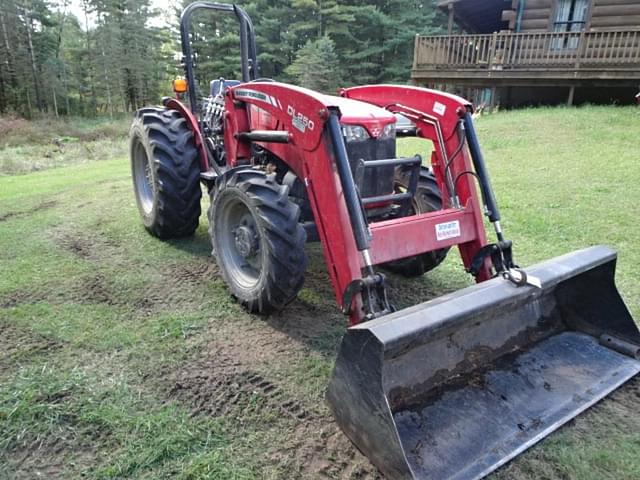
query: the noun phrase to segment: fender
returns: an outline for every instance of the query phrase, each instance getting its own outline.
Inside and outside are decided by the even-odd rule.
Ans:
[[[202,134],[200,130],[198,121],[190,110],[181,102],[174,98],[168,97],[164,97],[162,101],[163,105],[168,109],[178,111],[186,121],[188,126],[193,133],[196,146],[199,152],[201,173],[209,170],[209,163],[206,149]]]

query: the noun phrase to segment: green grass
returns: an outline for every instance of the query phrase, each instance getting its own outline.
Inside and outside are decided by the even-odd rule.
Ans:
[[[310,266],[300,298],[281,313],[263,320],[247,314],[229,297],[211,258],[205,215],[193,239],[165,242],[150,237],[141,226],[131,189],[125,138],[109,137],[75,142],[108,142],[114,149],[100,148],[100,160],[41,161],[39,148],[49,148],[46,142],[25,146],[13,137],[0,152],[0,241],[0,478],[180,478],[187,479],[376,478],[375,470],[357,453],[332,422],[323,397],[345,321],[337,310],[318,246],[309,246]],[[633,108],[587,107],[578,109],[530,109],[485,116],[476,122],[502,210],[504,229],[513,240],[518,263],[525,265],[586,246],[605,242],[619,251],[617,284],[635,318],[640,318],[640,222],[637,147],[640,111]],[[636,386],[617,393],[495,474],[498,479],[640,479],[640,415],[632,414],[640,404]],[[401,307],[470,284],[454,252],[441,267],[416,281],[391,280],[392,293]],[[416,141],[403,141],[402,154],[415,154],[425,147]],[[43,171],[18,175],[32,170],[35,161]],[[18,167],[7,166],[9,157]]]

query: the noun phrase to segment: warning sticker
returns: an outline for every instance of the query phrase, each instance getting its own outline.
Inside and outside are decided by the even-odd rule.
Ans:
[[[434,112],[439,115],[444,115],[446,111],[446,107],[445,105],[441,103],[436,101],[434,104],[433,109]]]
[[[458,220],[439,224],[435,224],[436,236],[438,241],[461,236],[460,226],[460,222]]]

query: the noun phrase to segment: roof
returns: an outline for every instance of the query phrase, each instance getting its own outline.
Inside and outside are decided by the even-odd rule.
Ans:
[[[508,22],[502,21],[502,11],[511,9],[512,0],[440,0],[437,6],[448,12],[449,4],[453,4],[454,12],[454,19],[457,24],[469,33],[491,33],[508,28]]]

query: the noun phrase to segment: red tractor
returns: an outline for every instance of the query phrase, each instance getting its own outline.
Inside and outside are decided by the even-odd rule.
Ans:
[[[523,270],[514,265],[511,242],[504,238],[498,209],[472,120],[473,105],[458,96],[411,86],[375,85],[342,89],[335,97],[259,77],[253,26],[245,11],[234,5],[200,2],[189,5],[182,14],[181,33],[188,105],[167,97],[162,106],[138,110],[131,129],[131,162],[136,197],[144,225],[155,237],[168,238],[192,235],[201,215],[201,183],[210,195],[209,230],[216,260],[231,294],[251,312],[265,314],[284,308],[302,288],[306,264],[305,242],[320,241],[338,305],[351,324],[343,339],[326,397],[339,424],[356,445],[390,478],[480,479],[640,372],[640,333],[614,286],[615,253],[604,246],[581,250]],[[206,98],[198,97],[190,38],[190,19],[197,10],[214,10],[235,14],[240,26],[241,80],[213,80]],[[466,269],[478,285],[396,312],[386,293],[384,269],[415,277],[438,266],[453,246],[457,246]],[[399,113],[416,125],[407,132],[423,139],[429,156],[396,157],[396,117]],[[494,227],[496,242],[487,242],[483,213]]]

